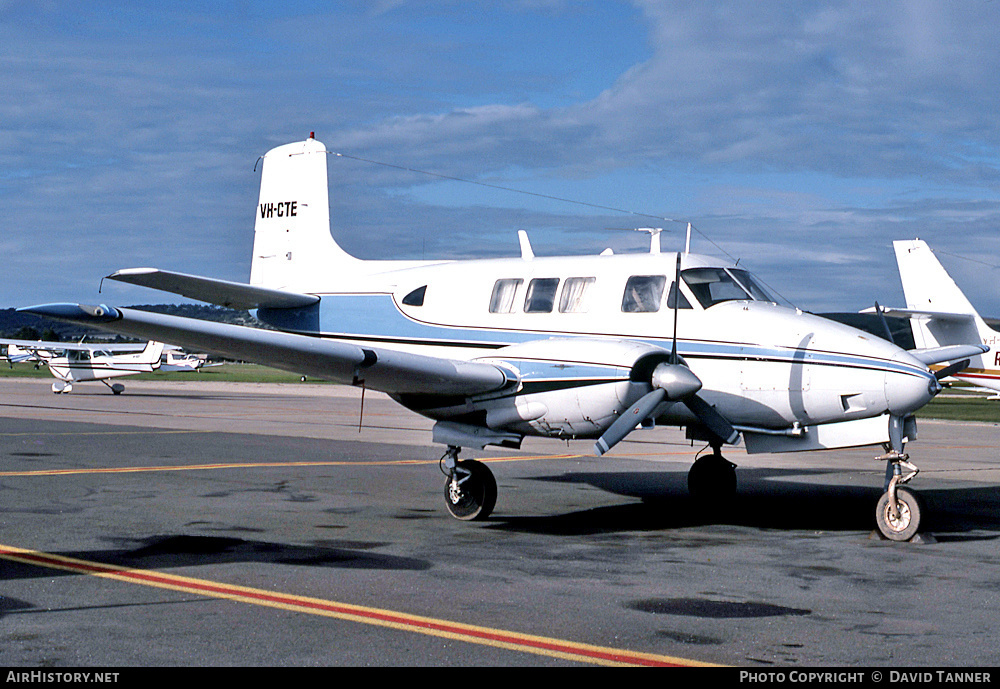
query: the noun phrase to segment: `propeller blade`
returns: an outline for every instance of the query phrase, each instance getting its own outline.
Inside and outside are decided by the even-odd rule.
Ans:
[[[666,396],[666,389],[656,388],[645,395],[622,414],[595,443],[595,451],[598,456],[605,454],[615,445],[623,439],[638,425],[647,418],[654,409]]]
[[[875,305],[875,310],[879,317],[883,328],[885,332],[885,339],[894,344],[895,344],[891,331],[886,320],[884,311],[876,300]]]
[[[739,432],[713,407],[696,395],[692,395],[683,399],[684,403],[689,409],[714,435],[727,444],[735,444],[740,438]]]
[[[971,363],[969,359],[966,359],[952,364],[939,370],[934,372],[934,375],[937,380],[941,380],[956,373],[968,368]]]

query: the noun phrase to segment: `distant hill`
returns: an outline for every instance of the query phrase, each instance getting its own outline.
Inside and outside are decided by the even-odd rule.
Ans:
[[[84,337],[94,341],[126,341],[125,337],[115,336],[103,331],[51,320],[28,314],[18,312],[14,309],[1,309],[0,314],[0,337],[23,339],[40,339],[60,341],[78,341]],[[161,304],[157,305],[135,305],[128,308],[177,316],[256,327],[260,327],[260,323],[251,316],[249,312],[208,305],[186,304],[177,305]]]

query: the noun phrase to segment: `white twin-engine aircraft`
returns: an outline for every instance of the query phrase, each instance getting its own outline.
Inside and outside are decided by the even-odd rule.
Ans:
[[[230,307],[256,309],[256,316],[275,330],[220,324],[101,305],[53,304],[27,308],[32,313],[266,364],[302,374],[382,391],[409,409],[435,420],[433,439],[444,445],[445,502],[455,518],[484,520],[496,505],[496,481],[483,462],[459,459],[460,448],[518,447],[524,435],[596,440],[596,453],[606,453],[638,426],[659,423],[686,426],[688,437],[708,443],[714,452],[695,461],[688,483],[693,494],[724,499],[736,489],[734,466],[722,457],[721,448],[744,440],[749,453],[795,451],[882,444],[887,468],[886,492],[877,510],[877,524],[888,539],[905,540],[917,532],[920,511],[914,495],[896,487],[914,476],[903,442],[915,437],[915,413],[942,389],[929,365],[980,354],[982,347],[970,346],[908,352],[856,329],[778,305],[749,273],[704,256],[659,252],[656,233],[649,254],[536,257],[522,234],[520,258],[450,261],[360,260],[345,253],[330,236],[326,147],[311,139],[278,147],[264,155],[250,281],[244,284],[146,268],[121,270],[108,277]]]
[[[145,345],[119,344],[95,344],[13,340],[0,339],[0,344],[7,344],[10,364],[22,361],[34,361],[47,366],[50,372],[57,380],[52,385],[53,393],[70,393],[74,383],[97,381],[103,382],[116,396],[124,391],[124,384],[108,382],[110,379],[150,372],[159,368],[164,343],[149,341]]]

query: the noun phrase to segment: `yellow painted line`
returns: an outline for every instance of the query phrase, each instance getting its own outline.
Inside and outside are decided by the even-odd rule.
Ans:
[[[22,432],[0,433],[0,437],[44,437],[75,436],[128,435],[146,435],[169,434],[185,434],[208,433],[213,431],[195,430],[143,430],[141,431],[97,431],[83,432],[79,431],[65,432]]]
[[[390,466],[438,464],[440,460],[393,460],[364,462],[328,460],[320,461],[212,463],[180,465],[163,465],[143,467],[101,467],[12,471],[0,471],[0,477],[28,477],[97,474],[118,474],[193,471],[224,470],[285,467],[290,468],[348,466]],[[498,463],[569,459],[596,459],[590,455],[576,454],[561,454],[559,455],[540,455],[497,458],[478,458],[478,461],[491,464]],[[672,452],[626,453],[606,457],[605,461],[617,458],[654,456],[659,457],[678,455],[688,457],[691,452]],[[180,433],[201,431],[170,431]]]
[[[50,476],[90,474],[112,474],[189,471],[243,469],[250,468],[300,467],[348,466],[384,466],[437,464],[440,460],[395,460],[359,462],[329,460],[326,461],[219,463],[180,465],[166,465],[143,467],[101,467],[20,471],[0,471],[0,477]],[[479,460],[487,463],[530,461],[578,457],[581,455],[548,455],[544,456],[493,458]]]
[[[707,664],[681,658],[594,645],[456,622],[381,609],[167,574],[155,571],[119,567],[0,544],[0,558],[16,562],[119,581],[302,613],[329,617],[403,631],[572,661],[607,666],[643,666],[678,667],[707,666]]]

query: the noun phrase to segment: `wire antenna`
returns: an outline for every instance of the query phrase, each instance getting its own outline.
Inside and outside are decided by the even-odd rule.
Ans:
[[[705,240],[734,262],[738,260],[687,220],[666,217],[648,213],[587,202],[513,188],[495,184],[436,173],[333,151],[327,151],[330,155],[389,168],[433,177],[445,180],[458,182],[550,200],[639,217],[644,217],[671,223],[687,223],[688,236],[692,230],[696,232]],[[686,244],[686,250],[689,250],[690,240],[689,235]]]

